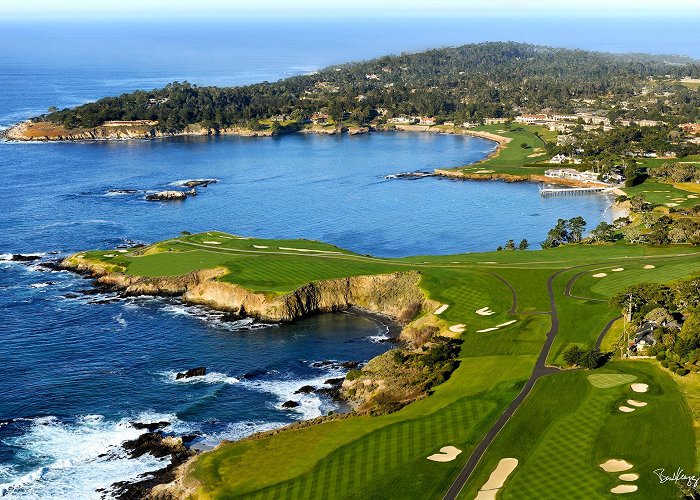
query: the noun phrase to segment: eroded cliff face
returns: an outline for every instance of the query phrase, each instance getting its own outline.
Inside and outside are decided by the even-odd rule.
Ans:
[[[99,261],[87,260],[76,254],[64,260],[62,266],[68,269],[89,274],[101,285],[117,289],[131,295],[160,295],[179,296],[184,301],[263,320],[279,322],[289,322],[320,313],[344,310],[352,306],[392,317],[404,325],[418,313],[436,307],[436,303],[426,298],[419,286],[420,274],[415,271],[315,281],[285,294],[254,292],[238,285],[216,280],[228,271],[223,268],[194,271],[182,276],[148,277],[127,275],[118,267]]]

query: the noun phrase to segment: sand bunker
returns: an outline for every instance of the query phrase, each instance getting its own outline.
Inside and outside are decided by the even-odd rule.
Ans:
[[[210,245],[220,245],[221,243],[222,242],[214,241],[203,241],[202,243]]]
[[[269,248],[268,246],[260,245],[251,245],[255,248],[260,249],[265,249]]]
[[[426,458],[431,461],[440,462],[448,462],[453,460],[463,451],[453,446],[445,446],[440,449],[440,453],[431,455]]]
[[[308,249],[301,248],[285,247],[278,247],[278,249],[288,251],[308,252],[315,253],[328,253],[337,254],[341,252],[331,251],[322,250]]]
[[[434,311],[434,314],[438,315],[442,313],[449,307],[448,304],[444,304]]]
[[[696,195],[688,195],[687,198],[690,199],[696,199],[699,197]]]
[[[657,266],[651,265],[647,265],[643,266],[643,269],[653,269]]]
[[[620,494],[629,493],[637,491],[638,487],[639,486],[633,485],[618,485],[611,489],[611,493]]]
[[[106,254],[102,256],[104,257],[102,258],[111,258],[116,256],[113,254]]]
[[[512,320],[498,325],[495,327],[499,328],[507,326],[512,324],[516,322],[518,320]]]
[[[598,274],[593,274],[592,277],[597,278],[607,277],[606,276],[608,275],[605,273],[596,273]]]
[[[630,399],[628,399],[627,402],[630,405],[636,407],[643,407],[647,405],[647,403],[646,402],[642,402]]]
[[[647,392],[649,387],[648,384],[640,383],[635,383],[630,385],[633,392],[643,393]]]
[[[499,329],[496,327],[491,327],[485,329],[477,330],[477,333],[482,333],[494,331]]]
[[[117,249],[116,251],[120,253],[125,253],[128,251],[125,249]]]
[[[620,480],[625,481],[634,481],[638,479],[639,475],[635,473],[628,473],[626,474],[621,474],[619,477]]]
[[[495,314],[494,310],[493,312],[488,306],[486,307],[484,307],[475,311],[476,314],[484,316],[489,316]]]
[[[629,413],[635,411],[635,409],[627,406],[620,406],[619,409],[622,412]]]
[[[615,268],[611,270],[614,272],[619,272],[624,271],[624,268]]]
[[[451,332],[456,333],[460,333],[464,332],[465,328],[465,325],[463,324],[455,324],[457,325],[450,326],[449,329]]]
[[[680,205],[678,203],[668,202],[670,203],[665,203],[666,206],[671,207],[676,207]]]
[[[481,500],[494,500],[498,491],[503,485],[508,477],[514,470],[518,464],[518,460],[514,458],[505,458],[500,460],[498,464],[478,493],[476,499]]]
[[[625,471],[630,469],[634,466],[627,461],[620,459],[611,459],[599,465],[605,472],[620,472]]]
[[[480,170],[473,172],[476,174],[485,174],[492,173],[495,171],[493,170]]]

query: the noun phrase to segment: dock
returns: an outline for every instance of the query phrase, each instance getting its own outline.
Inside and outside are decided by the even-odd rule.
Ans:
[[[539,192],[542,197],[562,196],[573,196],[604,193],[610,192],[614,189],[613,187],[601,186],[597,186],[595,187],[589,187],[579,188],[575,187],[567,188],[552,188],[540,187]]]

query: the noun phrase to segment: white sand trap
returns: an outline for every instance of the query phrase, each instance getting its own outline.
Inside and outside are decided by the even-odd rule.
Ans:
[[[448,304],[444,304],[434,311],[434,314],[438,315],[444,312],[449,306]]]
[[[620,406],[619,409],[622,412],[629,413],[635,411],[635,409],[627,406]]]
[[[653,269],[657,266],[651,265],[647,265],[643,266],[643,269]]]
[[[105,258],[111,258],[116,256],[113,254],[106,254],[102,256]]]
[[[638,487],[639,486],[633,485],[618,485],[611,489],[611,493],[619,494],[630,493],[637,491]]]
[[[495,314],[495,312],[490,310],[491,309],[487,306],[488,307],[484,307],[475,311],[476,314],[483,316],[489,316]]]
[[[480,329],[482,330],[477,330],[477,333],[484,333],[494,331],[499,329],[496,327],[490,327],[492,328]]]
[[[125,249],[117,249],[116,251],[119,253],[125,253],[128,251]]]
[[[625,471],[630,469],[634,466],[627,461],[620,459],[611,459],[599,465],[605,472],[620,472]]]
[[[426,458],[431,461],[440,462],[446,462],[453,461],[463,451],[453,446],[445,446],[440,449],[440,453],[431,455]]]
[[[670,202],[669,203],[665,203],[666,206],[671,207],[676,207],[680,205],[678,203]]]
[[[691,195],[693,194],[689,195],[686,197],[689,199],[696,199],[699,197],[696,195]]]
[[[649,387],[648,384],[640,383],[635,383],[630,385],[633,392],[643,393],[647,392]]]
[[[621,474],[619,477],[620,480],[625,481],[636,481],[639,477],[639,475],[635,473],[628,473],[626,474]]]
[[[510,325],[514,323],[516,323],[517,320],[512,320],[498,325],[496,325],[496,328],[499,328],[504,327]]]
[[[611,270],[614,272],[619,272],[624,271],[624,268],[615,268]]]
[[[268,246],[260,245],[251,245],[255,248],[260,249],[265,249],[269,248]]]
[[[479,170],[474,172],[474,173],[479,174],[485,174],[492,173],[495,171],[493,170]]]
[[[460,333],[464,332],[465,328],[465,325],[463,324],[455,324],[457,325],[450,326],[449,329],[451,332],[456,333]]]
[[[508,477],[515,469],[518,464],[518,460],[514,458],[505,458],[500,460],[496,467],[485,484],[481,488],[478,493],[476,499],[481,500],[494,500],[498,491],[503,485]]]
[[[608,276],[607,275],[607,273],[596,273],[598,274],[593,274],[592,277],[596,278],[600,278]]]
[[[642,402],[630,399],[628,399],[627,402],[630,406],[639,407],[643,407],[647,405],[647,403],[646,402]]]
[[[213,245],[219,245],[222,243],[218,241],[203,241],[204,244]]]

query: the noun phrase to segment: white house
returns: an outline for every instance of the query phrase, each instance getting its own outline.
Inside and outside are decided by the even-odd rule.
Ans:
[[[571,168],[560,168],[558,169],[550,169],[545,171],[545,176],[547,177],[569,179],[585,182],[598,182],[598,174],[591,171],[587,171],[581,172]]]

